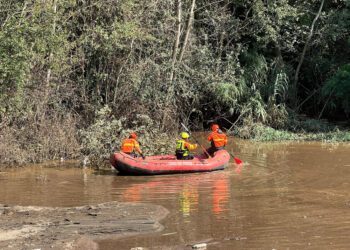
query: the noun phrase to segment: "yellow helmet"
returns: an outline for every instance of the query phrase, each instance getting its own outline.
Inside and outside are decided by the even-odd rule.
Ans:
[[[183,139],[185,139],[189,138],[189,134],[186,132],[182,132],[182,134],[181,135]]]

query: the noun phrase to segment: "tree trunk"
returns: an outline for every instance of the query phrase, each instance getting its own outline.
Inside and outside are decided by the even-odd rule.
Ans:
[[[223,49],[223,44],[226,34],[225,32],[222,32],[220,35],[219,45],[217,57],[216,68],[216,75],[217,77],[220,71],[221,61],[221,60]]]
[[[177,18],[177,29],[176,38],[173,51],[172,60],[172,67],[170,77],[170,82],[172,82],[174,74],[174,69],[176,61],[176,58],[180,41],[181,31],[181,25],[182,5],[182,1],[180,0],[178,0]]]
[[[50,50],[47,66],[48,64],[48,67],[46,77],[46,83],[44,95],[42,100],[41,105],[38,106],[38,110],[37,113],[39,113],[39,116],[43,122],[44,118],[45,120],[45,112],[46,114],[45,106],[48,102],[50,93],[51,70],[51,66],[53,59],[53,50],[51,47]],[[54,36],[56,32],[56,24],[57,4],[57,0],[53,0],[53,12],[54,14],[52,28],[52,34],[49,35]]]
[[[313,35],[314,28],[315,24],[319,17],[321,13],[324,3],[325,0],[322,0],[320,7],[317,14],[314,19],[311,26],[309,35],[308,36],[303,49],[298,65],[295,73],[294,82],[294,95],[295,107],[297,107],[297,86],[298,82],[299,74],[303,61],[305,57],[306,51],[310,41]]]
[[[183,58],[186,48],[188,41],[193,20],[194,14],[195,0],[192,0],[191,10],[190,11],[190,15],[186,31],[186,33],[183,46],[182,47],[179,59],[179,62],[181,62]]]
[[[53,0],[53,5],[54,17],[52,29],[52,33],[53,35],[55,34],[56,24],[57,5],[57,0]],[[49,57],[49,68],[47,72],[47,77],[46,81],[47,83],[47,87],[49,87],[50,80],[51,76],[51,72],[50,65],[52,61],[53,56],[53,52],[51,50]],[[47,90],[48,92],[48,89]]]
[[[117,78],[115,84],[113,100],[113,103],[116,104],[117,96],[118,98],[119,88],[119,82],[121,74],[122,71],[124,67],[127,63],[133,51],[134,38],[131,42],[130,47],[130,51],[124,62],[119,65],[117,72]]]

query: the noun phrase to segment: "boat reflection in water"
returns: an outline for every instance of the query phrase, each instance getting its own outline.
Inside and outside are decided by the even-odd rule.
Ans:
[[[233,172],[225,171],[220,171],[216,172],[175,175],[141,177],[146,182],[132,184],[124,190],[122,198],[123,202],[142,203],[153,203],[161,204],[171,210],[178,210],[183,217],[190,217],[192,213],[202,210],[210,209],[212,214],[218,219],[222,218],[222,213],[226,211],[228,207],[230,192],[230,175]],[[236,169],[234,173],[235,175],[239,174],[240,169]]]
[[[213,186],[212,199],[213,208],[212,211],[213,211],[216,218],[221,218],[221,213],[227,209],[228,197],[229,192],[228,185],[229,181],[228,178],[225,178],[214,182]]]
[[[180,211],[183,215],[183,217],[189,217],[191,213],[191,210],[193,210],[197,209],[199,203],[198,200],[199,195],[198,194],[198,187],[190,185],[186,183],[186,184],[183,185],[182,189],[179,193],[179,197]]]

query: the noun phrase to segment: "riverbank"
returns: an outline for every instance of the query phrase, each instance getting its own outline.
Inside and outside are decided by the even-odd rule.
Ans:
[[[331,124],[323,121],[317,120],[307,119],[309,120],[295,122],[290,124],[283,129],[277,129],[264,125],[260,123],[248,123],[239,127],[235,127],[232,131],[228,131],[231,136],[235,136],[244,139],[248,139],[254,141],[268,142],[279,141],[277,142],[286,141],[308,141],[337,142],[350,142],[350,131],[349,127]]]
[[[94,241],[106,238],[113,239],[128,236],[161,231],[164,227],[158,222],[167,216],[168,210],[161,206],[148,204],[139,204],[112,202],[100,204],[66,208],[59,208],[28,206],[14,206],[0,205],[0,216],[2,222],[0,228],[0,249],[7,249],[98,249],[98,244]]]
[[[160,129],[156,122],[147,115],[139,115],[135,124],[131,127],[123,123],[124,118],[115,118],[112,111],[108,106],[97,112],[94,122],[87,127],[78,129],[76,124],[68,120],[62,124],[58,123],[53,127],[42,127],[30,126],[19,129],[5,129],[0,131],[0,168],[4,166],[23,166],[29,163],[40,163],[54,160],[63,161],[71,159],[78,160],[82,166],[89,165],[95,167],[109,166],[108,160],[111,153],[118,151],[123,140],[128,137],[131,132],[136,132],[144,155],[165,155],[174,153],[181,129],[174,127],[173,131],[166,132]],[[222,124],[218,122],[224,132],[231,136],[254,141],[312,141],[335,142],[350,142],[350,132],[349,123],[343,124],[332,124],[324,120],[318,120],[302,117],[298,117],[277,124],[273,127],[246,119],[238,125],[232,124]],[[202,132],[206,135],[200,141],[207,147],[206,137],[211,131]],[[190,128],[195,132],[195,128]]]

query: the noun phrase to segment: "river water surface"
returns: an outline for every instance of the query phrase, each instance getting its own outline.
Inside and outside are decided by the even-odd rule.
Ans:
[[[162,232],[117,239],[108,239],[99,241],[100,249],[130,249],[136,247],[142,247],[148,249],[179,249],[199,243],[207,243],[207,249],[350,249],[350,144],[335,144],[315,142],[269,143],[253,143],[249,141],[229,138],[228,150],[245,163],[238,167],[232,160],[225,170],[202,173],[149,176],[121,176],[112,171],[102,171],[98,172],[88,169],[45,166],[37,166],[9,170],[4,168],[0,174],[0,204],[63,207],[76,206],[114,201],[138,203],[149,203],[161,205],[171,212],[162,222],[165,228]],[[205,141],[205,136],[199,136],[200,141]]]

